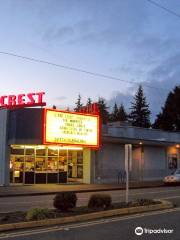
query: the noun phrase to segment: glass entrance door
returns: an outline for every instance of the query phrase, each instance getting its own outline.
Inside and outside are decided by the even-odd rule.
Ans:
[[[19,148],[13,149],[12,150],[12,154],[10,160],[10,181],[13,183],[23,183],[24,177],[24,148],[20,147]]]
[[[79,150],[68,150],[68,181],[71,182],[82,182],[83,178],[83,151]]]

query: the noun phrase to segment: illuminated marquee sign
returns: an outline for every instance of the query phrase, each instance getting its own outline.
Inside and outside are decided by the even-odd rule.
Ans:
[[[44,132],[43,143],[46,144],[51,144],[74,145],[79,145],[97,148],[99,147],[99,132],[100,126],[99,121],[99,117],[98,115],[94,115],[78,113],[73,113],[55,110],[48,109],[44,109]]]
[[[35,93],[20,94],[16,95],[6,95],[0,96],[0,108],[9,108],[7,109],[22,107],[42,106],[44,106],[47,104],[43,101],[44,92],[39,92]]]

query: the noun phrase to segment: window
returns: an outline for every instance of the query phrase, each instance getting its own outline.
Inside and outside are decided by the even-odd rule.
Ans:
[[[177,169],[177,161],[178,157],[177,159],[177,154],[172,154],[168,156],[168,168],[172,170],[173,169]]]
[[[35,168],[36,171],[46,171],[46,162],[44,157],[36,157]]]
[[[36,148],[36,155],[39,156],[45,156],[46,154],[46,149],[44,148]]]

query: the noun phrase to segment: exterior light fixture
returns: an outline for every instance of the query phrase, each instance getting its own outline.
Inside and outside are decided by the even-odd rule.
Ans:
[[[178,144],[177,143],[176,148],[180,148],[180,145]]]
[[[138,143],[141,145],[144,143],[140,142]]]

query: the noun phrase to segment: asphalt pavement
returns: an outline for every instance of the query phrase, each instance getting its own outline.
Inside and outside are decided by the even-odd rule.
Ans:
[[[61,226],[56,226],[48,228],[44,228],[28,230],[17,231],[8,233],[0,234],[0,239],[23,240],[85,240],[90,240],[94,239],[101,240],[134,240],[139,239],[146,240],[150,239],[151,240],[180,240],[180,230],[179,226],[180,212],[180,207],[175,209],[167,210],[156,212],[147,213],[128,216],[105,219],[94,221]],[[134,230],[138,228],[137,235]]]
[[[28,196],[0,198],[0,212],[26,211],[31,208],[36,207],[49,208],[53,208],[53,201],[54,195],[47,195],[43,196],[39,195],[41,196]],[[152,199],[156,198],[165,199],[171,201],[175,204],[180,207],[180,186],[172,187],[163,187],[155,188],[135,189],[131,189],[130,191],[129,200],[131,200],[139,198],[147,198]],[[123,190],[115,190],[117,191],[112,191],[104,192],[110,194],[112,197],[112,201],[114,202],[125,201],[125,191]],[[78,206],[88,205],[87,204],[88,200],[90,196],[94,192],[88,192],[84,193],[77,193],[78,200],[77,205]]]

